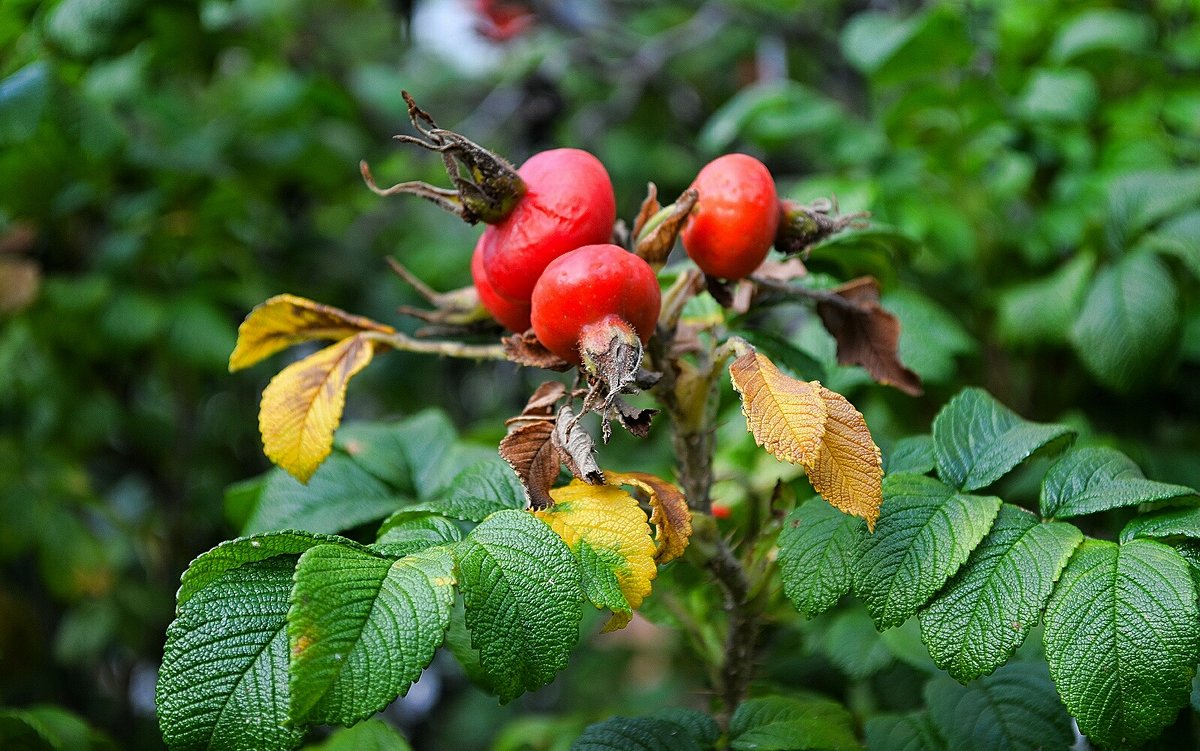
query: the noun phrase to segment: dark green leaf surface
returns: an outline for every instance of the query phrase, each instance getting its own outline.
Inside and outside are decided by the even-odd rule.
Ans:
[[[1133,748],[1158,735],[1187,701],[1200,652],[1200,615],[1197,611],[1195,588],[1186,562],[1171,548],[1155,541],[1135,540],[1122,545],[1090,539],[1077,548],[1046,608],[1044,641],[1046,658],[1060,695],[1086,735],[1106,748]]]
[[[1094,279],[1071,333],[1071,340],[1080,360],[1098,381],[1116,391],[1128,391],[1144,378],[1150,378],[1161,369],[1161,359],[1173,342],[1179,314],[1176,286],[1168,270],[1157,256],[1148,252],[1128,254],[1117,264],[1101,270]]]
[[[712,748],[712,743],[703,744],[692,735],[686,727],[666,719],[655,717],[629,717],[617,716],[589,726],[570,746],[571,751],[705,751]]]
[[[1075,526],[1062,522],[1040,523],[1034,515],[1013,505],[1004,504],[989,532],[948,585],[920,614],[923,640],[938,666],[963,683],[993,671],[1008,659],[1037,621],[1056,580],[1083,536]]]
[[[860,606],[852,606],[832,614],[832,620],[821,644],[821,649],[833,664],[846,675],[855,681],[866,679],[894,662],[895,657],[883,639],[883,635],[877,631],[869,614]]]
[[[878,715],[868,720],[865,727],[866,740],[869,751],[942,751],[948,748],[939,735],[927,712],[922,711],[903,715]]]
[[[1131,520],[1123,529],[1120,535],[1120,541],[1124,543],[1136,538],[1156,538],[1183,537],[1200,539],[1200,507],[1187,507],[1185,508],[1168,508],[1140,515]]]
[[[925,686],[927,710],[948,748],[978,751],[1024,751],[1028,749],[1069,749],[1074,739],[1070,717],[1056,693],[1043,662],[1013,662],[1000,668],[993,674],[964,686],[945,676],[936,678]]]
[[[158,714],[165,742],[172,749],[223,749],[253,751],[292,748],[300,742],[304,729],[289,723],[288,645],[286,623],[295,557],[280,556],[234,568],[196,593],[179,608],[178,616],[168,629],[157,693]]]
[[[1001,505],[1000,498],[962,494],[933,478],[912,474],[886,476],[883,483],[884,501],[875,533],[860,536],[854,574],[854,590],[864,601],[879,629],[898,626],[914,614],[955,572],[986,534]]]
[[[429,509],[453,518],[471,521],[481,521],[494,512],[506,509],[523,509],[526,505],[525,492],[517,476],[511,467],[496,455],[486,460],[475,463],[458,473],[446,488],[434,498],[420,505],[420,508]]]
[[[459,526],[453,521],[441,515],[427,511],[406,509],[395,513],[382,523],[375,543],[371,547],[378,552],[393,556],[402,556],[430,547],[459,541],[462,536]]]
[[[1071,429],[1063,425],[1034,423],[1024,420],[981,389],[972,387],[963,390],[944,406],[934,420],[933,427],[938,474],[943,480],[961,489],[972,490],[988,486],[1003,476],[1039,449],[1055,440],[1074,435]]]
[[[576,553],[580,569],[582,590],[586,599],[598,609],[606,608],[614,612],[630,613],[632,609],[620,586],[616,572],[628,567],[628,563],[614,550],[595,547],[580,539]]]
[[[804,617],[811,618],[832,607],[850,588],[852,581],[852,566],[859,535],[865,530],[865,524],[861,519],[844,514],[819,498],[813,498],[797,507],[785,520],[778,541],[779,548],[778,561],[785,594]]]
[[[549,526],[525,512],[510,510],[496,513],[480,524],[456,548],[462,592],[466,608],[466,623],[472,635],[472,647],[479,651],[480,665],[503,703],[524,692],[546,684],[566,665],[570,651],[577,640],[583,600],[579,569],[573,554]]]
[[[714,718],[708,714],[697,710],[679,707],[667,707],[652,712],[648,716],[654,718],[671,722],[684,728],[691,737],[703,748],[708,748],[715,744],[721,734],[721,730]]]
[[[935,454],[934,443],[931,435],[917,435],[903,438],[897,441],[889,452],[884,457],[885,472],[892,474],[908,473],[917,474],[925,474],[935,469]]]
[[[771,696],[745,700],[732,715],[729,727],[730,748],[734,751],[798,751],[804,749],[858,749],[859,745],[853,730],[853,718],[846,708],[834,701],[813,695],[809,696]]]
[[[1051,274],[1002,291],[999,302],[997,328],[1002,338],[1007,342],[1025,344],[1050,343],[1065,344],[1080,307],[1095,265],[1094,256],[1082,253],[1075,256]]]
[[[269,472],[257,505],[250,514],[242,530],[243,535],[287,529],[294,529],[317,533],[335,533],[388,515],[407,502],[404,498],[394,495],[389,488],[346,455],[334,452],[318,469],[305,486],[282,470],[276,469]]]
[[[336,730],[325,742],[312,746],[306,746],[305,751],[411,751],[411,747],[403,736],[395,729],[382,720],[376,718],[367,720],[352,727]]]
[[[195,594],[230,570],[252,562],[269,559],[281,555],[299,555],[314,546],[325,543],[355,545],[351,540],[333,535],[318,535],[304,532],[284,531],[251,536],[224,542],[193,560],[183,575],[177,597],[177,606],[181,606]]]
[[[957,358],[974,352],[978,346],[963,327],[959,319],[924,295],[909,289],[897,289],[887,293],[882,300],[884,308],[895,315],[902,324],[898,350],[901,361],[918,374],[925,382],[950,383],[958,376]]]
[[[453,600],[453,558],[445,548],[432,548],[395,560],[346,546],[320,545],[303,554],[296,567],[291,609],[288,614],[288,638],[291,649],[292,717],[299,722],[348,725],[374,714],[408,689],[426,667],[443,640]]]
[[[1147,480],[1137,465],[1120,451],[1106,447],[1074,448],[1064,454],[1048,471],[1042,483],[1040,506],[1042,515],[1048,518],[1077,516],[1125,506],[1162,500],[1196,493],[1192,488]]]

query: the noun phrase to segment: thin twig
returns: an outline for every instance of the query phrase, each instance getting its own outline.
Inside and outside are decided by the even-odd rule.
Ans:
[[[502,344],[485,345],[476,345],[444,340],[421,340],[415,339],[401,332],[386,334],[372,332],[371,338],[397,350],[439,355],[474,360],[509,360]]]
[[[819,290],[752,275],[749,280],[765,289],[793,296],[807,298],[819,303],[827,303],[844,309],[857,310],[858,306],[853,302],[834,292],[826,290]]]

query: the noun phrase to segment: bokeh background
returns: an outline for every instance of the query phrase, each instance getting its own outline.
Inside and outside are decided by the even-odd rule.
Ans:
[[[835,366],[832,341],[812,316],[801,317],[789,340],[865,412],[880,444],[927,430],[931,415],[963,384],[980,384],[1027,417],[1070,421],[1094,440],[1121,446],[1155,479],[1200,486],[1200,166],[1200,15],[1191,1],[1130,2],[806,0],[488,2],[483,0],[5,0],[0,6],[0,707],[32,708],[80,743],[144,749],[160,747],[153,687],[179,575],[191,558],[239,530],[223,500],[226,486],[267,469],[257,434],[257,396],[283,358],[232,376],[225,369],[241,317],[268,296],[286,291],[395,323],[395,306],[420,301],[383,263],[393,254],[439,290],[469,284],[468,259],[478,231],[413,198],[379,199],[364,188],[357,163],[367,158],[380,182],[443,179],[439,161],[389,139],[408,130],[401,89],[448,126],[519,161],[540,149],[565,144],[593,150],[612,172],[621,216],[632,218],[650,179],[671,197],[714,155],[740,149],[765,159],[785,195],[804,201],[835,195],[843,211],[871,211],[873,228],[814,258],[813,269],[838,280],[873,272],[904,327],[901,355],[925,380],[926,396],[914,399],[871,383],[860,369]],[[585,723],[618,711],[703,701],[700,678],[668,631],[592,639],[554,685],[502,708],[443,662],[386,715],[424,749],[562,749]],[[879,638],[860,611],[845,607],[802,627],[781,615],[764,659],[772,680],[832,693],[862,716],[916,702],[928,666],[910,637]],[[492,445],[536,378],[509,368],[391,355],[372,366],[350,386],[349,417],[408,416],[431,404],[445,411],[469,439]],[[734,507],[741,476],[769,486],[777,471],[748,448],[732,408],[720,466]],[[618,443],[612,455],[666,473],[671,459],[662,436],[649,451]]]

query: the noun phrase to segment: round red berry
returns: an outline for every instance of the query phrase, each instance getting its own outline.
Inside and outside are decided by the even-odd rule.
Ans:
[[[774,181],[768,169],[758,160],[745,154],[730,154],[719,157],[703,167],[692,184],[699,194],[699,198],[681,233],[684,248],[700,269],[710,276],[732,280],[744,278],[761,265],[774,240],[779,222],[780,207]]]

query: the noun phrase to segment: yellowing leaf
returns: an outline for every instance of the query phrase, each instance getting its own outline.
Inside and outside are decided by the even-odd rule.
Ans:
[[[757,443],[779,459],[794,464],[806,465],[814,460],[820,450],[827,417],[827,406],[818,391],[818,386],[791,378],[781,373],[767,357],[756,352],[750,352],[736,359],[729,367],[734,388],[742,395],[742,405],[749,429]]]
[[[569,485],[550,491],[556,505],[534,514],[552,528],[580,560],[584,576],[583,587],[586,595],[598,607],[608,607],[615,613],[605,627],[605,631],[623,628],[651,590],[651,582],[658,572],[654,561],[655,545],[650,536],[646,515],[635,498],[619,488],[609,485],[592,485],[574,479]]]
[[[371,362],[376,344],[366,332],[345,339],[287,367],[273,378],[264,391],[260,408],[259,424],[267,457],[302,482],[306,482],[331,451],[334,432],[341,419],[348,380]]]
[[[807,475],[815,490],[828,502],[842,511],[865,519],[871,531],[878,517],[882,500],[882,469],[880,452],[873,440],[863,417],[846,398],[814,381],[814,385],[825,403],[828,414],[820,450],[812,462],[805,464]]]
[[[238,340],[229,362],[230,372],[246,368],[291,345],[314,340],[341,340],[365,331],[372,331],[388,334],[394,333],[394,329],[384,324],[297,296],[283,294],[271,298],[253,309],[239,327]]]
[[[639,488],[647,494],[652,510],[649,522],[655,527],[656,563],[664,564],[681,556],[688,545],[692,531],[691,515],[682,491],[678,487],[651,474],[637,472],[631,473],[617,473],[606,470],[605,475],[607,483],[614,485],[628,485]]]

